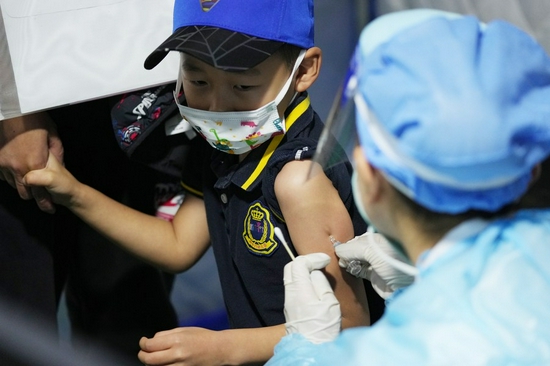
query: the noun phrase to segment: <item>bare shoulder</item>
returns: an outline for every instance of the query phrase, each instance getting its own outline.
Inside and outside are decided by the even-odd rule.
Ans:
[[[333,236],[342,241],[351,239],[354,233],[351,219],[344,204],[341,199],[338,191],[322,169],[318,169],[315,174],[309,175],[310,161],[293,161],[285,165],[275,180],[275,192],[280,208],[296,250],[301,254],[322,251],[332,255],[333,251],[329,237]]]
[[[275,180],[275,193],[280,203],[289,202],[303,202],[305,198],[315,195],[316,196],[323,193],[327,189],[333,189],[332,182],[328,179],[324,173],[314,175],[310,176],[311,161],[307,160],[303,161],[292,161],[284,165],[284,166],[278,174]]]
[[[286,164],[280,171],[275,180],[275,194],[282,210],[291,208],[300,209],[328,209],[334,205],[343,205],[340,199],[337,191],[332,182],[321,169],[315,169],[314,174],[310,174],[311,161],[293,161]]]

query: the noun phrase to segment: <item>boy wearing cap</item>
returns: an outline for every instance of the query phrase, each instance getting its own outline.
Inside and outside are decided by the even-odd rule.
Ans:
[[[329,327],[312,335],[307,322],[334,324],[338,311],[316,312],[316,318],[303,315],[336,302],[324,277],[318,271],[331,260],[322,252],[301,256],[285,267],[287,324],[297,324],[277,346],[269,365],[460,365],[550,365],[550,245],[550,208],[535,204],[527,207],[542,162],[550,156],[550,57],[529,35],[503,20],[484,24],[474,17],[427,9],[389,13],[376,19],[363,30],[357,46],[348,97],[354,101],[358,144],[355,148],[354,196],[364,219],[390,239],[395,251],[402,249],[410,263],[385,260],[395,267],[405,269],[415,276],[414,283],[392,297],[383,316],[373,327],[360,327],[343,331]],[[355,243],[346,243],[334,249],[342,262],[359,259],[367,266],[366,249]],[[345,120],[336,120],[326,126],[338,125]],[[324,297],[311,296],[323,290]]]
[[[183,173],[182,183],[189,192],[171,224],[139,213],[108,199],[96,191],[79,183],[52,158],[46,170],[32,172],[26,176],[26,184],[46,186],[58,204],[65,205],[106,236],[136,255],[171,271],[182,271],[192,266],[212,243],[232,330],[216,332],[198,328],[180,328],[157,334],[153,339],[141,339],[140,360],[148,365],[190,361],[195,364],[237,364],[266,361],[272,354],[274,345],[285,335],[283,307],[284,299],[283,268],[291,259],[275,232],[278,227],[295,255],[321,251],[335,256],[330,236],[344,242],[366,230],[354,205],[349,180],[351,169],[349,164],[339,164],[326,174],[317,175],[315,179],[306,180],[310,167],[308,160],[314,152],[323,124],[311,107],[307,89],[317,78],[321,62],[321,50],[313,45],[313,1],[269,0],[244,1],[226,0],[213,1],[176,0],[174,12],[174,33],[146,59],[145,68],[152,68],[171,50],[180,51],[181,62],[176,93],[183,87],[186,102],[178,106],[183,117],[182,129],[189,123],[202,138],[193,139],[193,159]],[[342,328],[369,324],[369,315],[363,283],[339,268],[336,259],[326,271],[341,302]]]

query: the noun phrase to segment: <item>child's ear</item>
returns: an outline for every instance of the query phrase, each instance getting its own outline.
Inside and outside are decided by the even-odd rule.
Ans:
[[[306,90],[314,83],[317,78],[319,74],[321,65],[322,57],[322,50],[318,47],[313,47],[308,49],[302,62],[298,68],[295,84],[295,90],[298,92],[302,92]]]

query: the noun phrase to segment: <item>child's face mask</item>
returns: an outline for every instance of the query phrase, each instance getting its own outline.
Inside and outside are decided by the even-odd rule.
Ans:
[[[305,50],[302,50],[297,59],[289,78],[273,101],[255,110],[234,112],[219,112],[195,109],[179,104],[176,96],[181,87],[181,77],[178,78],[178,82],[176,86],[175,99],[182,117],[206,140],[216,149],[232,154],[242,154],[253,149],[274,136],[286,133],[285,119],[279,116],[277,107],[288,91],[296,71],[305,56]]]

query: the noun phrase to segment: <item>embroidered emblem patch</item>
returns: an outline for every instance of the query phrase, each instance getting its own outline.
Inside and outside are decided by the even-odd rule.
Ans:
[[[203,11],[206,12],[210,11],[218,2],[220,0],[200,0],[201,6]]]
[[[140,136],[142,132],[142,126],[140,123],[136,122],[128,126],[123,128],[122,131],[119,131],[118,134],[120,137],[121,141],[127,144],[130,144]]]
[[[278,244],[274,237],[274,227],[271,221],[270,212],[262,206],[260,202],[256,202],[249,207],[244,223],[243,238],[249,251],[257,255],[266,256],[270,256],[278,246]]]

